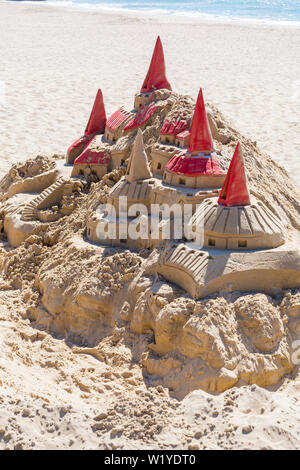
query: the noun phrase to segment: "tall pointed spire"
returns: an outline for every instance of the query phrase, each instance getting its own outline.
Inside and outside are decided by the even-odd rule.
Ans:
[[[213,151],[213,142],[208,121],[204,102],[202,89],[200,89],[197,100],[194,112],[191,129],[190,142],[188,150],[190,153],[203,152],[208,153]]]
[[[171,86],[166,77],[165,66],[164,54],[162,44],[159,36],[158,36],[148,71],[142,87],[140,92],[149,92],[155,89],[161,89],[165,88],[171,90]]]
[[[236,148],[227,173],[218,201],[220,205],[230,206],[245,205],[250,205],[250,197],[248,189],[243,157],[242,152],[240,148],[240,144],[238,143]]]
[[[131,154],[129,163],[126,174],[126,179],[131,182],[138,180],[151,178],[152,174],[149,165],[147,155],[145,151],[142,132],[141,129],[139,129],[133,146]]]
[[[100,89],[99,89],[96,96],[90,117],[85,130],[85,137],[95,133],[102,133],[104,130],[106,122],[106,116],[102,93]]]

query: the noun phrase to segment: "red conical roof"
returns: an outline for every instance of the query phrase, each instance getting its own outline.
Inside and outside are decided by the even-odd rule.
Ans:
[[[85,131],[85,136],[90,135],[96,133],[100,133],[104,132],[106,121],[106,116],[102,93],[100,89],[99,89],[96,96],[91,114],[87,125]]]
[[[250,205],[250,198],[248,189],[243,157],[242,153],[240,149],[240,144],[238,143],[236,148],[227,173],[218,201],[219,204],[227,206]]]
[[[148,72],[145,79],[142,87],[140,92],[147,92],[152,91],[155,89],[161,89],[165,88],[171,90],[171,87],[166,77],[165,68],[165,63],[163,49],[161,41],[159,36],[158,36],[152,57]]]
[[[190,141],[188,151],[192,153],[197,152],[213,152],[213,143],[209,125],[206,112],[203,96],[202,89],[200,89],[197,100],[192,121]]]

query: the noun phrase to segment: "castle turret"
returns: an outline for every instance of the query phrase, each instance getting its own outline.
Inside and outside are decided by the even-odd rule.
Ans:
[[[84,149],[95,135],[103,133],[105,128],[106,120],[106,116],[103,98],[102,91],[99,89],[96,95],[94,103],[87,125],[83,136],[78,139],[68,148],[66,158],[66,162],[69,164],[73,164],[75,159],[82,153]]]
[[[166,77],[165,62],[163,48],[161,41],[160,36],[158,36],[154,50],[149,68],[140,93],[145,93],[160,89],[167,89],[171,90],[171,86]]]
[[[193,225],[201,227],[203,223],[204,231],[204,246],[222,249],[261,249],[274,248],[284,243],[285,239],[285,230],[283,224],[276,214],[266,207],[263,202],[252,197],[250,201],[242,152],[239,144],[238,144],[231,162],[219,199],[208,199],[204,200],[193,216]]]
[[[221,169],[218,161],[213,154],[214,147],[206,112],[203,96],[202,89],[200,89],[194,112],[189,139],[189,145],[188,150],[185,154],[181,153],[175,153],[166,165],[163,178],[166,183],[177,186],[184,186],[194,188],[216,188],[221,187],[224,181],[225,175]]]
[[[146,152],[144,147],[142,131],[139,129],[133,146],[126,174],[121,179],[110,191],[107,202],[113,208],[117,217],[116,224],[116,232],[113,238],[109,237],[105,237],[111,218],[111,214],[100,214],[96,221],[89,220],[87,224],[88,229],[87,232],[89,238],[94,241],[99,241],[104,244],[115,245],[137,249],[145,248],[151,246],[150,233],[151,228],[150,219],[150,208],[152,192],[156,185],[156,181],[152,177]],[[127,233],[129,225],[134,225],[139,232],[141,226],[146,226],[147,236],[143,237],[131,238]],[[147,208],[146,213],[130,213],[130,207],[136,204],[140,204]],[[124,219],[124,211],[126,215]],[[121,218],[121,211],[123,215]]]
[[[171,87],[169,82],[166,77],[166,71],[164,55],[163,48],[160,37],[158,35],[149,68],[146,76],[140,91],[135,97],[134,109],[138,110],[142,105],[149,103],[153,97],[153,93],[158,90],[163,90],[171,92]]]
[[[143,136],[141,130],[139,129],[134,143],[126,174],[126,180],[131,183],[135,181],[147,179],[152,178],[152,174],[149,165],[147,155],[145,151],[143,140]]]
[[[106,115],[103,98],[102,91],[99,89],[97,93],[89,120],[86,127],[84,135],[89,136],[97,134],[102,134],[104,131],[106,123]]]
[[[250,205],[250,198],[247,183],[245,170],[243,157],[240,148],[240,144],[238,143],[236,148],[227,173],[220,195],[218,202],[219,204],[230,207],[238,205]]]
[[[197,100],[196,104],[193,118],[192,122],[190,138],[189,146],[188,150],[192,155],[202,153],[207,154],[211,154],[214,148],[210,128],[208,122],[206,110],[203,95],[202,89],[200,89]]]

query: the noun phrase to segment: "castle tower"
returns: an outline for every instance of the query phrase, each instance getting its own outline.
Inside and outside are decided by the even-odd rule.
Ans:
[[[147,179],[152,177],[152,173],[151,173],[147,157],[144,146],[143,139],[142,131],[139,129],[134,143],[131,155],[127,169],[126,176],[127,181],[131,183],[135,181]]]
[[[218,202],[219,204],[230,207],[238,205],[241,206],[250,204],[250,198],[248,189],[243,156],[240,148],[240,144],[238,143],[236,148],[227,173],[220,195]]]
[[[66,156],[66,164],[73,164],[75,159],[81,154],[86,146],[91,140],[95,135],[103,133],[105,128],[106,120],[106,116],[103,98],[102,91],[99,89],[96,95],[94,103],[87,125],[83,136],[78,139],[68,148]]]
[[[193,117],[191,129],[190,141],[188,150],[192,155],[201,153],[208,154],[212,154],[214,147],[210,129],[208,121],[203,95],[202,89],[200,89],[197,100]]]
[[[244,163],[241,149],[238,143],[227,173],[225,181],[218,199],[205,199],[193,216],[193,224],[200,227],[204,225],[204,246],[219,249],[241,250],[254,249],[263,249],[274,248],[283,244],[285,240],[285,230],[282,222],[277,215],[264,205],[262,201],[254,199],[250,201],[246,178]]]
[[[137,110],[143,105],[147,103],[151,100],[153,93],[158,90],[169,90],[170,93],[172,89],[166,75],[166,71],[164,55],[163,48],[160,37],[158,35],[152,57],[148,71],[140,91],[135,97],[134,108]]]
[[[163,48],[160,37],[158,35],[154,50],[149,68],[142,87],[141,89],[141,93],[145,93],[160,89],[167,89],[171,90],[171,86],[166,77],[165,62]]]
[[[200,89],[194,112],[190,134],[188,151],[184,154],[175,153],[166,165],[163,178],[166,183],[177,186],[184,186],[192,188],[217,188],[222,186],[225,178],[225,174],[220,168],[218,160],[212,155],[214,150],[213,142],[208,121],[203,96],[202,89]]]
[[[96,134],[102,134],[104,131],[106,123],[106,115],[103,98],[102,91],[99,89],[97,93],[91,113],[85,131],[85,136],[88,136]]]
[[[149,232],[151,228],[150,219],[150,208],[152,191],[156,186],[156,182],[153,178],[149,166],[147,155],[144,147],[142,131],[139,129],[133,146],[127,171],[121,179],[110,191],[107,202],[111,209],[112,205],[117,218],[116,229],[116,233],[114,238],[106,238],[102,236],[107,230],[111,215],[101,214],[96,224],[93,220],[89,220],[87,224],[88,229],[87,232],[89,238],[94,241],[106,244],[138,249],[149,247],[151,243]],[[134,239],[127,235],[128,225],[133,223],[139,231],[139,225],[146,225],[147,229],[147,237]],[[135,204],[139,204],[145,207],[147,213],[134,214],[130,214],[129,209]],[[96,225],[99,221],[100,225]]]
[[[126,174],[112,189],[109,195],[109,200],[115,207],[118,214],[119,208],[119,199],[122,195],[127,197],[127,208],[136,203],[141,203],[150,208],[150,198],[152,190],[155,186],[155,181],[152,176],[144,146],[142,131],[139,129],[133,146]]]

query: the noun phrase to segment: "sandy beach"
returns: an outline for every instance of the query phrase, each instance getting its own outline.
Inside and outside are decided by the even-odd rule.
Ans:
[[[189,19],[141,16],[137,17],[132,12],[124,15],[49,7],[42,5],[1,2],[0,7],[0,77],[2,92],[0,99],[0,146],[1,176],[7,171],[11,163],[40,154],[65,153],[67,146],[83,131],[96,90],[102,88],[108,114],[113,112],[121,103],[130,110],[133,104],[131,99],[143,80],[156,35],[161,34],[165,49],[168,76],[173,89],[196,97],[200,86],[205,90],[206,100],[215,104],[245,136],[257,142],[259,147],[287,169],[295,181],[299,180],[300,126],[300,78],[299,51],[300,29],[286,26],[238,24],[206,22]]]
[[[157,450],[248,449],[300,449],[300,384],[299,365],[300,307],[299,196],[291,180],[297,184],[300,176],[300,74],[299,53],[300,29],[294,26],[223,22],[92,11],[0,1],[0,179],[0,216],[0,449],[17,450],[48,449]],[[204,246],[192,250],[184,237],[177,243],[156,245],[135,250],[126,245],[103,245],[94,235],[100,203],[106,203],[113,189],[129,186],[132,195],[141,181],[159,196],[182,202],[191,197],[219,210],[238,231],[227,230],[219,224]],[[234,193],[238,177],[247,200],[221,207],[216,198],[221,188],[168,184],[149,169],[148,154],[160,146],[160,130],[168,118],[195,116],[202,109],[202,121],[215,131],[210,149],[232,178],[225,189]],[[114,169],[84,161],[82,173],[74,174],[74,167],[52,154],[65,155],[70,144],[83,134],[97,89],[101,87],[108,117],[121,105],[132,110],[134,96],[141,88],[158,33],[163,42],[169,80],[175,93],[160,89],[151,92],[155,110],[133,142],[133,134],[122,132],[116,140],[105,131],[105,152],[124,152]],[[195,105],[194,100],[202,86],[209,106],[209,124],[204,105]],[[103,130],[87,148],[100,155]],[[99,179],[92,166],[106,168]],[[215,245],[224,239],[237,245]],[[239,140],[246,159],[235,145]],[[201,290],[189,291],[191,283]]]

